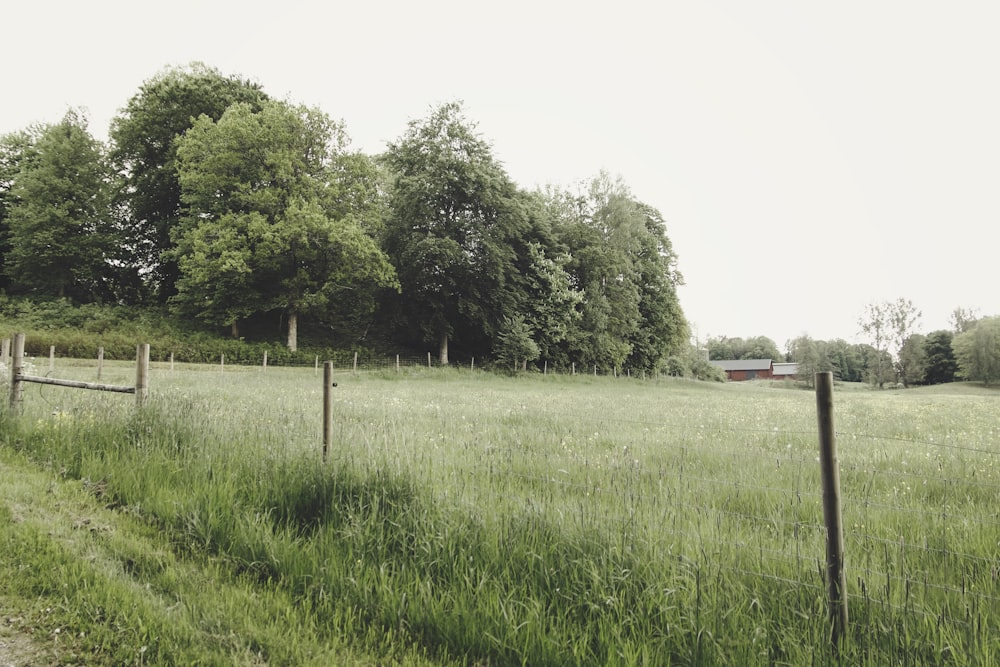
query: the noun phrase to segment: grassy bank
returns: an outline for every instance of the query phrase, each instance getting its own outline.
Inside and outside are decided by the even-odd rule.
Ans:
[[[337,442],[327,466],[319,463],[321,383],[311,369],[241,369],[223,373],[199,367],[154,368],[150,406],[137,414],[128,398],[38,386],[27,391],[24,416],[3,415],[0,438],[6,460],[75,496],[65,504],[89,503],[114,530],[65,529],[73,539],[47,537],[22,515],[32,503],[8,498],[9,516],[0,517],[12,555],[0,573],[21,601],[51,609],[61,599],[68,615],[49,622],[35,611],[40,628],[65,627],[92,639],[75,644],[96,664],[192,662],[298,664],[402,663],[567,665],[648,664],[991,664],[998,649],[997,554],[995,394],[966,387],[908,392],[837,391],[852,620],[850,638],[836,659],[829,648],[821,564],[824,552],[813,395],[768,387],[582,377],[503,378],[477,372],[413,372],[338,376],[335,412]],[[17,572],[67,571],[50,585]],[[60,375],[85,379],[93,370],[84,365],[61,368]],[[129,642],[101,640],[128,626]],[[108,369],[129,378],[131,368]]]

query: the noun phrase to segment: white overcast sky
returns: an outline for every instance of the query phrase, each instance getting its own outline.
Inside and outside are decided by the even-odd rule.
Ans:
[[[88,108],[94,135],[105,139],[110,120],[147,79],[166,67],[196,61],[259,81],[270,95],[317,107],[343,121],[356,149],[375,154],[435,105],[459,98],[517,184],[527,188],[549,183],[568,186],[605,170],[624,179],[636,197],[662,211],[686,281],[680,301],[698,336],[768,336],[780,345],[803,332],[820,339],[858,340],[858,318],[868,302],[905,296],[923,311],[922,332],[948,327],[949,313],[959,305],[998,315],[1000,179],[1000,2],[735,0],[590,3],[539,0],[481,3],[469,1],[235,2],[180,0],[165,2],[2,0],[0,134],[59,119],[70,106]]]

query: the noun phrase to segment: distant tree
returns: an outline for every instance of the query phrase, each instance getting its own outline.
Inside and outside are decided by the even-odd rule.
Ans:
[[[403,137],[389,144],[384,160],[392,176],[384,247],[397,270],[403,293],[393,303],[401,327],[420,332],[424,341],[437,344],[440,363],[448,363],[450,343],[457,341],[469,354],[487,356],[499,326],[518,299],[512,280],[517,264],[516,249],[529,224],[515,186],[488,145],[465,116],[459,101],[437,106],[427,118],[412,121]]]
[[[926,360],[924,381],[928,384],[938,384],[954,382],[958,368],[952,344],[954,335],[951,331],[940,330],[931,333],[926,338],[924,345]]]
[[[178,294],[171,299],[176,308],[213,324],[230,326],[237,336],[239,321],[254,314],[280,310],[288,321],[288,349],[296,351],[299,314],[321,317],[338,300],[354,300],[355,285],[395,286],[395,273],[373,238],[364,231],[350,206],[337,210],[328,203],[357,200],[356,183],[333,166],[346,154],[347,139],[341,127],[320,111],[277,102],[265,102],[258,111],[251,104],[235,103],[216,121],[206,115],[199,118],[177,145],[178,169],[186,215],[175,229],[176,257],[181,274],[177,282]]]
[[[800,380],[810,387],[814,385],[815,374],[821,372],[831,372],[835,370],[829,354],[829,345],[824,341],[815,340],[807,335],[803,335],[789,342],[789,349],[792,361],[798,365],[797,374]]]
[[[108,173],[103,146],[89,134],[86,119],[80,112],[70,110],[61,122],[44,128],[32,149],[38,153],[19,170],[10,192],[11,202],[7,214],[7,241],[10,246],[5,256],[4,269],[14,291],[46,296],[66,297],[85,302],[98,300],[108,295],[106,279],[107,259],[117,243],[108,219],[107,193]]]
[[[960,371],[963,377],[969,380],[982,382],[988,386],[1000,380],[1000,316],[981,318],[972,328],[954,337],[953,344]]]
[[[980,314],[977,308],[957,307],[951,312],[950,320],[954,334],[959,334],[964,333],[972,329],[980,317]]]
[[[785,358],[778,349],[777,345],[771,338],[760,336],[745,339],[738,337],[730,337],[723,336],[710,338],[706,344],[712,360],[722,360],[769,359],[781,361]]]
[[[868,304],[859,320],[859,324],[863,332],[867,335],[872,346],[879,352],[873,360],[874,364],[868,367],[870,382],[881,389],[898,369],[899,352],[906,340],[911,334],[921,314],[909,299],[900,298],[895,301],[882,301]],[[888,367],[883,364],[887,357],[889,362]]]
[[[523,369],[527,364],[539,358],[540,352],[538,345],[534,342],[534,333],[522,317],[517,316],[505,319],[497,335],[493,350],[493,354],[496,361],[509,368],[515,368],[519,366]]]
[[[872,347],[876,352],[866,365],[868,369],[869,381],[878,388],[882,388],[889,377],[892,359],[888,351],[892,334],[887,302],[874,302],[866,305],[865,309],[859,320],[860,329],[867,335]],[[883,363],[888,355],[888,364]]]
[[[863,382],[865,378],[865,371],[863,353],[860,345],[850,344],[842,339],[835,339],[826,343],[827,354],[833,371],[838,379],[844,382]]]
[[[912,334],[905,341],[899,351],[897,366],[899,379],[905,387],[923,383],[925,379],[927,366],[926,337],[921,334]]]
[[[179,275],[172,231],[182,217],[181,189],[177,169],[176,141],[203,115],[217,121],[230,105],[239,102],[250,104],[253,109],[259,109],[267,97],[256,83],[222,73],[201,63],[194,63],[186,67],[169,68],[143,83],[138,92],[112,121],[110,132],[112,162],[120,177],[116,209],[129,232],[127,249],[131,256],[131,268],[155,299],[162,303],[175,293],[175,283]]]

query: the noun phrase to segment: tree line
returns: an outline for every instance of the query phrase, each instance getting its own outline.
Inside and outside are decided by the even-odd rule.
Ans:
[[[866,382],[877,388],[949,383],[959,380],[977,381],[989,385],[1000,381],[1000,317],[980,317],[976,310],[961,307],[954,309],[951,318],[952,329],[935,331],[925,335],[916,330],[921,314],[911,300],[900,298],[893,301],[878,301],[867,304],[858,320],[859,329],[868,342],[850,343],[842,339],[817,340],[805,334],[786,342],[786,352],[780,352],[775,341],[763,336],[747,338],[714,337],[707,341],[706,348],[711,359],[771,359],[798,363],[798,378],[810,385],[816,372],[832,372],[837,379],[846,382]]]
[[[165,70],[145,82],[113,119],[107,144],[93,138],[84,113],[71,109],[59,123],[34,126],[0,137],[0,290],[10,295],[168,308],[173,314],[237,336],[281,335],[291,351],[299,345],[300,330],[329,344],[422,350],[431,344],[444,364],[452,357],[488,359],[513,368],[535,363],[652,369],[686,353],[689,330],[675,290],[683,282],[661,212],[635,198],[623,181],[602,173],[574,189],[551,187],[529,191],[515,185],[459,102],[443,103],[409,125],[379,156],[352,150],[345,126],[320,110],[273,99],[255,82],[199,64]]]

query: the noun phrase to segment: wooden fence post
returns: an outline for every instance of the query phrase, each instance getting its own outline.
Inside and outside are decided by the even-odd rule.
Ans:
[[[356,351],[355,350],[353,364],[353,369],[352,373],[356,376],[357,375],[358,357],[358,352]]]
[[[332,388],[337,386],[333,379],[333,362],[327,360],[324,364],[323,397],[323,433],[322,456],[323,463],[327,461],[331,444],[333,428],[333,401]]]
[[[398,353],[396,356],[396,373],[398,374],[400,370],[400,359]]]
[[[104,347],[100,346],[98,349],[97,366],[97,380],[101,380],[102,376],[104,357]]]
[[[224,353],[220,355],[220,373],[224,373],[225,360],[225,356]]]
[[[172,352],[171,351],[169,359],[170,365],[170,370],[172,374],[174,370],[174,353]]]
[[[50,372],[54,371],[55,353],[55,345],[51,345],[49,353],[49,370]]]
[[[846,633],[848,625],[848,608],[846,588],[846,574],[844,568],[844,551],[842,517],[840,498],[839,465],[836,446],[833,413],[833,381],[831,372],[815,373],[815,379],[820,448],[820,457],[824,521],[827,529],[826,554],[829,612],[831,620],[831,639],[835,651]]]
[[[472,358],[470,362],[470,371],[474,371],[475,367],[475,357],[472,357]]]
[[[23,372],[23,363],[25,338],[23,333],[15,333],[13,341],[13,354],[11,369],[10,408],[15,414],[20,410],[22,398],[22,384],[20,377]]]
[[[148,397],[148,382],[150,358],[150,345],[147,343],[137,345],[137,353],[136,362],[137,363],[135,393],[137,406],[142,406]]]
[[[431,358],[431,352],[428,352],[427,354],[427,358],[428,368],[430,368],[432,367]]]
[[[263,358],[262,367],[263,372],[266,372],[267,368],[267,362],[268,354],[267,350],[264,350],[263,354]]]

